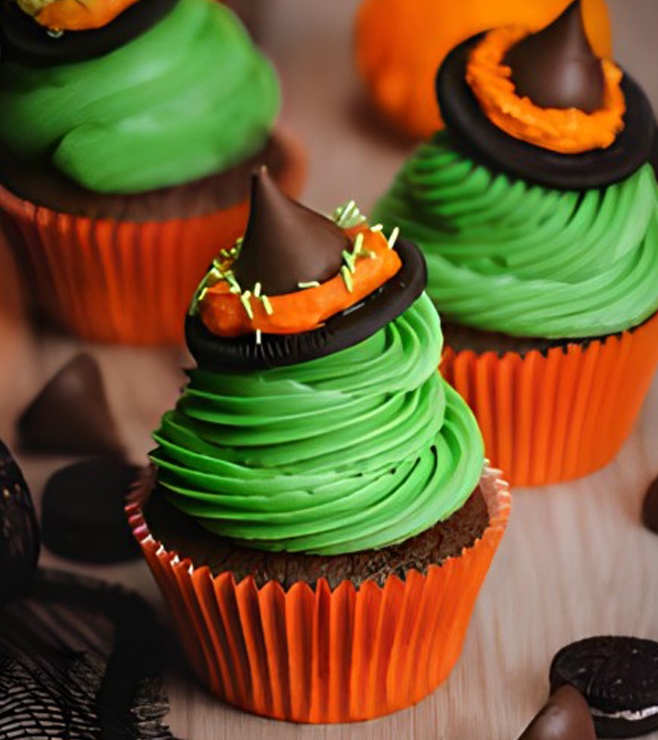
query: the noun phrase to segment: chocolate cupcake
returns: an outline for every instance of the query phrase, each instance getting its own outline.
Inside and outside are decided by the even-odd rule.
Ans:
[[[656,125],[649,101],[630,76],[612,62],[595,56],[584,28],[580,2],[575,2],[551,25],[535,35],[519,27],[503,27],[465,42],[448,57],[438,73],[437,90],[447,130],[437,134],[410,158],[374,212],[385,225],[395,223],[423,248],[429,268],[428,293],[447,323],[443,373],[471,405],[482,427],[488,456],[519,486],[553,483],[586,475],[611,461],[632,429],[658,361],[658,288],[653,278],[658,268],[658,190],[650,159]]]
[[[187,320],[187,342],[197,364],[175,409],[165,414],[156,435],[152,474],[137,489],[128,510],[136,536],[174,614],[190,660],[208,687],[224,700],[258,714],[299,722],[339,722],[367,719],[401,709],[421,699],[445,679],[459,655],[474,602],[504,529],[509,509],[508,491],[496,472],[485,467],[481,435],[469,408],[436,372],[442,341],[438,317],[425,293],[425,266],[415,246],[367,227],[352,203],[327,219],[290,200],[261,172],[254,180],[251,214],[244,240],[220,254],[194,298]]]
[[[31,295],[45,320],[90,340],[136,343],[174,343],[183,339],[178,319],[214,254],[234,241],[244,228],[248,212],[249,174],[258,163],[266,163],[281,186],[288,192],[298,192],[303,175],[303,157],[287,135],[271,131],[279,106],[278,82],[270,65],[253,45],[237,19],[224,5],[208,0],[91,0],[82,4],[71,0],[3,0],[0,16],[0,39],[3,49],[0,79],[0,206],[13,226],[10,235],[24,252]]]

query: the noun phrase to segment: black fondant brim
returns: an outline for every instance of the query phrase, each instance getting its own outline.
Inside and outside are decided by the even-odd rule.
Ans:
[[[139,0],[117,16],[113,21],[98,29],[64,32],[59,37],[51,35],[29,15],[21,10],[13,0],[3,0],[0,12],[0,41],[3,59],[13,60],[32,66],[48,66],[78,62],[108,54],[142,34],[166,16],[174,7],[179,0]]]
[[[298,364],[328,356],[362,342],[399,316],[416,301],[426,287],[427,275],[425,262],[419,249],[410,242],[400,239],[395,247],[403,264],[398,273],[362,301],[331,318],[321,327],[315,330],[287,335],[263,334],[261,344],[256,343],[254,333],[233,339],[218,337],[206,328],[199,316],[187,316],[185,328],[187,344],[199,367],[222,372],[253,371]]]
[[[483,33],[463,43],[451,52],[442,65],[436,79],[437,94],[442,114],[448,128],[467,151],[486,163],[522,179],[552,188],[568,190],[582,190],[604,187],[629,177],[650,159],[656,127],[655,118],[650,102],[642,90],[629,75],[625,74],[622,83],[627,108],[624,118],[624,129],[610,148],[572,155],[553,152],[514,138],[492,123],[484,113],[466,80],[466,70],[470,52],[483,35]]]

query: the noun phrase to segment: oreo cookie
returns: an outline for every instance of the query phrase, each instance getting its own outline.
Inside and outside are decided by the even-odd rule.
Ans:
[[[42,500],[42,522],[43,542],[48,549],[64,558],[87,563],[108,564],[126,561],[140,556],[140,551],[130,529],[125,513],[125,499],[140,472],[138,468],[111,457],[107,458],[100,457],[91,459],[60,469],[47,481]]]
[[[627,108],[624,118],[624,128],[611,147],[573,155],[557,153],[514,138],[493,124],[482,110],[466,79],[466,68],[471,51],[484,35],[480,34],[461,44],[449,54],[439,70],[436,81],[436,89],[441,112],[448,128],[467,152],[491,166],[528,181],[552,188],[568,190],[582,190],[604,187],[626,179],[650,160],[654,142],[656,123],[651,105],[642,88],[626,73],[621,84]]]
[[[285,335],[263,334],[261,344],[257,343],[253,334],[234,338],[223,338],[209,332],[198,315],[187,316],[185,328],[188,347],[200,368],[224,372],[256,371],[275,367],[288,366],[321,358],[348,348],[362,342],[399,316],[422,294],[427,282],[427,274],[425,262],[418,248],[410,242],[400,239],[395,246],[403,265],[395,276],[359,303],[332,317],[321,327],[311,331]]]
[[[628,637],[593,637],[572,644],[564,648],[555,656],[550,669],[551,691],[569,683],[583,693],[591,709],[598,738],[629,738],[641,736],[658,730],[658,642]]]
[[[107,54],[122,46],[147,31],[167,15],[179,0],[140,0],[127,8],[112,21],[101,28],[81,31],[68,31],[59,35],[51,33],[18,7],[14,0],[1,0],[0,11],[0,42],[5,59],[15,60],[31,66],[49,66],[83,61]]]

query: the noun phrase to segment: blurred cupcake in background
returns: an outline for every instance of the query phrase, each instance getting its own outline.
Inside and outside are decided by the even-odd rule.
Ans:
[[[385,225],[399,225],[404,235],[422,246],[429,268],[428,292],[445,321],[446,351],[441,370],[474,409],[485,438],[486,455],[518,486],[554,483],[586,475],[611,461],[630,432],[650,384],[658,359],[658,189],[650,158],[656,126],[650,102],[634,81],[612,62],[597,57],[586,35],[580,2],[575,2],[552,24],[537,34],[518,26],[505,26],[463,43],[444,61],[436,82],[447,130],[437,133],[409,159],[374,212]]]
[[[56,326],[90,340],[146,344],[182,342],[180,316],[213,256],[242,233],[247,219],[249,175],[256,164],[266,163],[284,191],[298,193],[304,178],[304,157],[289,136],[272,128],[281,102],[276,74],[229,9],[211,0],[86,0],[3,0],[0,29],[3,52],[0,76],[0,202],[25,258],[30,294],[43,318]]]
[[[186,322],[188,346],[197,363],[175,409],[165,414],[155,436],[154,475],[139,486],[128,509],[133,529],[172,612],[191,663],[212,692],[247,711],[297,722],[344,722],[373,718],[416,703],[445,679],[459,656],[476,598],[505,529],[510,496],[498,473],[485,466],[481,434],[468,407],[437,373],[442,340],[438,316],[423,290],[427,278],[421,254],[411,243],[384,236],[380,227],[368,228],[352,202],[329,220],[287,199],[263,172],[255,178],[250,221],[243,241],[221,254],[199,288]]]
[[[437,68],[452,49],[474,35],[507,24],[516,24],[533,31],[540,30],[554,20],[568,5],[569,0],[403,0],[364,0],[360,7],[356,27],[356,60],[359,71],[375,104],[397,128],[420,139],[433,134],[441,122],[434,95],[434,80]],[[612,51],[609,19],[605,0],[584,0],[585,21],[594,47],[599,56],[609,57]]]

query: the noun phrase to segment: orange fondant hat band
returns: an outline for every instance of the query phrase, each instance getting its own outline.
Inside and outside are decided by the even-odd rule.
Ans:
[[[199,312],[205,326],[214,334],[225,337],[233,337],[255,332],[274,334],[288,334],[309,331],[317,328],[333,316],[359,302],[372,293],[398,272],[401,266],[401,259],[380,232],[359,230],[355,237],[353,250],[354,260],[351,264],[346,263],[340,273],[325,283],[304,285],[302,290],[289,294],[269,297],[261,293],[260,289],[237,293],[229,280],[221,280],[208,288],[199,301]]]
[[[543,108],[537,105],[528,97],[519,97],[511,78],[511,71],[504,61],[506,54],[515,43],[527,36],[527,32],[519,28],[507,27],[490,32],[474,50],[468,64],[467,80],[484,113],[496,126],[515,138],[549,150],[565,154],[577,154],[597,149],[605,149],[613,144],[624,125],[625,101],[620,84],[623,76],[621,70],[612,62],[602,60],[604,83],[603,106],[593,113],[586,113],[575,108]]]
[[[18,0],[20,7],[32,15],[39,24],[54,31],[75,31],[90,30],[100,28],[110,23],[119,15],[139,0],[60,0],[29,2],[25,0]]]
[[[580,0],[576,0],[551,25],[537,33],[529,33],[520,27],[508,26],[491,31],[472,51],[467,68],[467,80],[483,112],[491,122],[510,136],[545,149],[564,154],[577,154],[610,147],[624,127],[625,101],[621,85],[623,74],[613,62],[597,58],[587,37]]]

